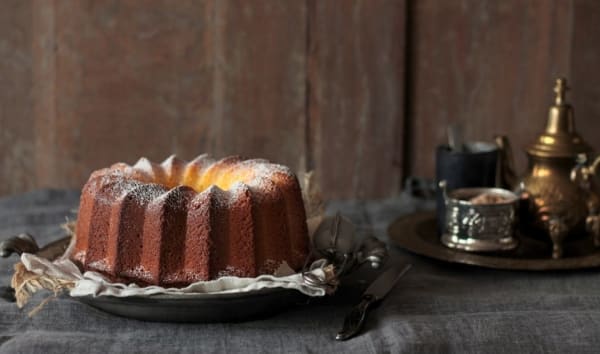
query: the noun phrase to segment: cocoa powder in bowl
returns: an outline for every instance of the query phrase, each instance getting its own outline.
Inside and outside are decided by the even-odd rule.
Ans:
[[[509,201],[510,200],[505,197],[494,193],[482,193],[470,199],[469,202],[470,202],[475,205],[492,204],[500,204],[505,203]]]

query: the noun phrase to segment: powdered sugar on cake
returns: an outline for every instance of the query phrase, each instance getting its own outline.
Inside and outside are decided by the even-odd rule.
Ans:
[[[133,166],[122,163],[94,172],[84,189],[77,227],[82,241],[76,243],[76,258],[86,270],[98,270],[112,277],[125,276],[157,284],[187,283],[189,279],[211,279],[223,276],[253,276],[276,271],[285,261],[295,269],[301,268],[307,253],[308,245],[304,208],[298,181],[289,168],[262,159],[244,160],[238,157],[230,157],[215,161],[206,155],[202,155],[189,162],[177,158],[173,155],[159,164],[142,157]],[[108,260],[106,266],[100,267],[91,260]],[[143,274],[123,274],[134,269],[144,270]],[[93,259],[85,256],[87,250],[92,250]]]

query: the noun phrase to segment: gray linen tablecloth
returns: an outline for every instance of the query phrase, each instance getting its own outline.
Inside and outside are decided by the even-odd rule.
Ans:
[[[596,271],[538,273],[497,271],[447,264],[418,257],[392,247],[392,262],[412,262],[414,266],[378,308],[370,314],[363,334],[346,342],[335,342],[333,338],[353,304],[357,303],[366,283],[375,273],[366,270],[347,283],[336,296],[307,305],[300,305],[266,319],[240,323],[206,324],[176,324],[144,322],[117,317],[98,311],[64,295],[50,302],[31,319],[26,313],[48,296],[48,292],[36,294],[24,310],[19,310],[14,303],[0,299],[0,353],[109,353],[114,352],[169,353],[173,352],[206,353],[264,352],[275,353],[317,352],[321,353],[480,352],[547,352],[576,353],[600,351],[600,274]],[[78,192],[55,190],[42,190],[26,194],[0,199],[0,235],[8,236],[25,231],[35,235],[42,245],[62,234],[59,224],[72,215],[78,203]],[[431,206],[406,194],[394,199],[370,202],[351,201],[331,203],[327,212],[340,210],[358,224],[361,231],[386,239],[386,226],[397,216]],[[17,256],[0,260],[0,285],[8,285]]]

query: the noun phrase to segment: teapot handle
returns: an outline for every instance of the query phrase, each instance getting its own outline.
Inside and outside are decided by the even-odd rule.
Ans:
[[[588,193],[587,205],[588,209],[588,215],[586,219],[586,231],[591,235],[596,247],[600,247],[600,198],[596,193],[600,193],[594,185],[594,179],[599,178],[598,174],[600,167],[600,156],[595,159],[592,164],[588,165],[587,162],[587,155],[581,153],[577,158],[577,164],[571,171],[571,180],[578,185]]]
[[[593,179],[600,177],[598,174],[600,171],[600,155],[591,164],[587,164],[588,158],[586,154],[581,154],[577,156],[577,164],[571,171],[570,177],[572,181],[579,184],[583,189],[590,190]]]
[[[598,174],[600,169],[600,156],[598,156],[593,162],[590,167],[590,169],[591,175],[597,177],[595,178],[599,178]]]

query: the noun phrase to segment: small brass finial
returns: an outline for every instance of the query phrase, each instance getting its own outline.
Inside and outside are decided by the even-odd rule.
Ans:
[[[527,150],[530,155],[544,157],[569,157],[574,162],[577,154],[582,153],[590,154],[591,148],[577,133],[575,127],[573,107],[565,99],[566,92],[570,89],[567,84],[567,79],[563,78],[555,78],[554,82],[555,102],[549,108],[547,121],[545,131],[537,137],[535,143]]]
[[[567,80],[564,78],[559,78],[557,79],[556,80],[556,84],[554,88],[554,92],[556,93],[555,101],[555,105],[559,106],[563,104],[565,100],[565,97],[566,91],[570,89],[567,85]]]

